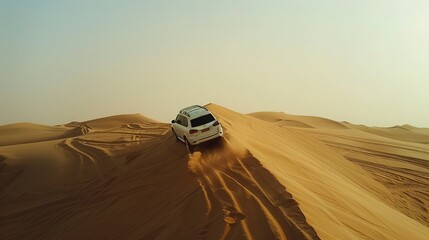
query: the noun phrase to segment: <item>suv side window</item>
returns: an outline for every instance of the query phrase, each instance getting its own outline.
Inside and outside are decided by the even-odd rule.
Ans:
[[[180,121],[182,121],[182,125],[186,127],[188,127],[188,118],[184,116],[182,116],[182,120]]]
[[[188,121],[187,117],[184,116],[180,114],[178,114],[176,118],[176,121],[180,121],[180,125],[187,127],[188,125]]]

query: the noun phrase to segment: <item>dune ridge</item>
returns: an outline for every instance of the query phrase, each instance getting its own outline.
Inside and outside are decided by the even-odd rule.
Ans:
[[[281,112],[256,112],[254,113],[249,113],[248,115],[252,116],[259,119],[270,122],[274,122],[280,126],[303,127],[319,128],[332,129],[344,129],[349,128],[341,123],[328,119],[320,117],[310,116],[304,116],[292,115]]]
[[[5,239],[423,239],[429,237],[429,153],[424,129],[406,125],[389,128],[373,128],[316,117],[308,117],[269,112],[241,114],[215,104],[208,104],[208,108],[217,116],[225,131],[224,140],[200,145],[195,153],[188,154],[183,144],[176,142],[167,123],[161,123],[139,114],[120,115],[81,122],[73,122],[55,127],[26,124],[0,126],[0,201],[0,236]]]

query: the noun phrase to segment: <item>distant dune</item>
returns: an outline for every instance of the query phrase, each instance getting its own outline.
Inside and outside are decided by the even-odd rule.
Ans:
[[[274,122],[278,125],[290,126],[295,127],[309,127],[314,128],[335,129],[346,129],[347,127],[340,123],[329,119],[319,117],[309,116],[301,116],[291,115],[280,112],[259,112],[255,113],[251,113],[248,115],[270,122]]]
[[[276,112],[264,112],[241,114],[211,103],[208,107],[218,117],[225,131],[224,140],[201,145],[194,154],[188,154],[184,145],[175,141],[168,123],[161,123],[138,114],[121,115],[80,122],[73,122],[58,126],[47,126],[25,123],[0,126],[0,239],[303,239],[416,239],[427,240],[429,235],[429,129],[405,125],[388,128],[369,127],[317,117],[299,116]]]

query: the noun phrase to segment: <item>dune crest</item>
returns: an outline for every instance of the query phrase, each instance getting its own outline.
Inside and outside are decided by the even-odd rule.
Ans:
[[[335,129],[347,129],[348,127],[338,122],[328,119],[319,117],[309,116],[302,116],[286,114],[282,112],[256,112],[248,114],[249,115],[262,120],[270,122],[274,122],[277,125],[283,126],[300,127],[314,128]]]
[[[83,124],[95,129],[108,129],[116,127],[133,123],[143,122],[146,123],[160,123],[157,121],[147,117],[140,114],[124,114],[122,115],[117,115],[108,117],[100,118],[83,122]]]

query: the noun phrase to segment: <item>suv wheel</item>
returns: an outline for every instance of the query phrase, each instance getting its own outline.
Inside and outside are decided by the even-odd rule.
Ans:
[[[193,153],[194,151],[194,146],[189,143],[189,142],[185,137],[185,143],[186,147],[189,152],[189,153]]]

